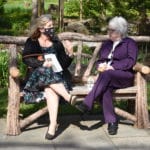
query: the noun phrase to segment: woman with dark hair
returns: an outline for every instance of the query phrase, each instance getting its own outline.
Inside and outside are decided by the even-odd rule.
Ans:
[[[50,124],[47,132],[45,138],[50,140],[55,137],[55,133],[57,126],[57,116],[58,112],[59,100],[60,96],[64,98],[68,102],[72,105],[75,98],[75,96],[72,97],[69,93],[69,90],[71,90],[71,75],[68,68],[71,63],[73,59],[73,52],[72,45],[69,41],[65,41],[63,45],[58,38],[54,33],[53,21],[51,15],[43,15],[37,18],[36,24],[31,27],[30,36],[27,40],[23,52],[23,62],[28,66],[29,72],[27,81],[23,91],[24,91],[24,102],[29,103],[39,102],[46,99],[49,114]],[[50,59],[46,59],[46,56],[53,56],[56,61],[54,63],[52,58]],[[57,61],[59,65],[59,70],[55,66]]]

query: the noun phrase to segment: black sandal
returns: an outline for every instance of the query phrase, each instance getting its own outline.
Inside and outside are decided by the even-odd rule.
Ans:
[[[77,96],[71,95],[69,102],[70,104],[74,106],[76,103]]]

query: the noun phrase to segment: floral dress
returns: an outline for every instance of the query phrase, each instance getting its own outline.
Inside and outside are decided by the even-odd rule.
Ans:
[[[68,88],[67,82],[63,79],[62,72],[53,72],[52,68],[42,67],[43,66],[36,68],[32,73],[29,78],[25,86],[23,91],[24,95],[24,99],[25,103],[33,103],[40,102],[40,101],[45,99],[44,92],[44,88],[48,87],[50,84],[59,83],[64,83],[64,84],[67,90]],[[43,54],[48,54],[52,53],[57,55],[53,46],[48,48],[42,47]]]

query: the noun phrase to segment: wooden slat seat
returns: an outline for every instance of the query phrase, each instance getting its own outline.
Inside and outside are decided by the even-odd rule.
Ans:
[[[73,90],[69,92],[73,95],[87,95],[90,91],[90,89],[86,86],[88,85],[78,85],[72,88],[74,89]],[[136,94],[137,92],[137,86],[133,86],[133,87],[124,88],[122,89],[118,89],[114,91],[114,94]]]
[[[137,86],[132,86],[134,87],[130,87],[121,89],[114,90],[113,97],[113,98],[117,100],[121,100],[128,99],[128,100],[130,99],[135,101],[137,94],[136,96],[137,90]],[[75,95],[79,96],[79,100],[78,98],[77,101],[82,101],[86,95],[90,92],[90,90],[87,85],[78,85],[72,88],[74,89],[71,91],[70,90],[71,95]]]

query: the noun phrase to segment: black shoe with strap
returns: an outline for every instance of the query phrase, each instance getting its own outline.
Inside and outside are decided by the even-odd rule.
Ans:
[[[77,100],[77,96],[71,95],[69,102],[70,105],[74,106],[75,105]]]

